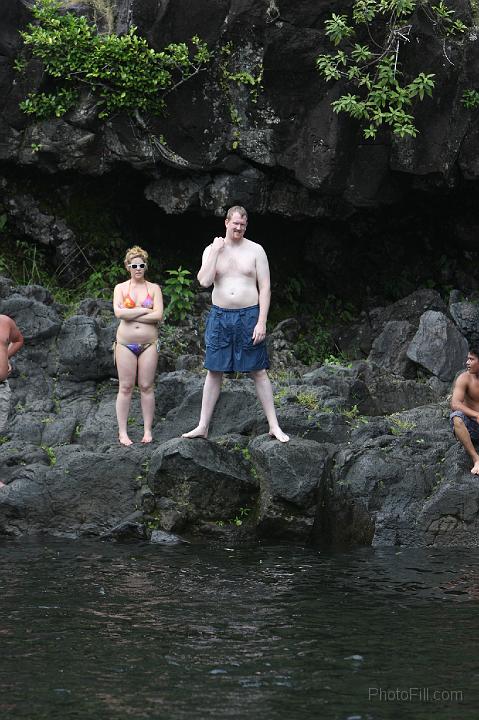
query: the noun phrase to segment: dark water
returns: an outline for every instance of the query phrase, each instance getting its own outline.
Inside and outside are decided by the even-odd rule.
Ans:
[[[197,546],[118,546],[94,543],[43,540],[0,541],[0,719],[130,719],[248,718],[265,720],[311,718],[363,719],[396,718],[478,718],[479,658],[477,648],[479,617],[479,551],[425,551],[364,549],[346,553],[326,553],[307,548],[253,546],[232,549]]]

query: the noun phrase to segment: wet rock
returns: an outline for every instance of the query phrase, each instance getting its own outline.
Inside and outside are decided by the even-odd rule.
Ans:
[[[360,447],[354,446],[342,449],[336,455],[332,473],[326,512],[321,514],[319,527],[324,527],[329,523],[328,536],[333,542],[353,544],[394,545],[417,545],[416,519],[427,497],[434,492],[451,439],[434,439],[420,435],[418,428],[411,432],[399,426],[400,437],[391,435],[379,437],[366,442]],[[424,538],[418,544],[425,544]]]
[[[203,439],[188,440],[182,439],[173,439],[163,444],[153,453],[148,478],[148,484],[157,497],[162,499],[162,503],[158,503],[161,527],[164,512],[177,511],[179,520],[172,526],[171,519],[168,523],[168,531],[177,530],[198,520],[219,520],[236,516],[241,507],[250,506],[257,491],[258,483],[240,454],[233,455],[218,445]]]
[[[123,519],[111,529],[101,534],[99,539],[132,540],[142,540],[146,539],[146,531],[143,519],[143,513],[140,511],[136,511]],[[88,528],[86,522],[82,528],[82,535],[88,534]],[[95,531],[95,526],[92,523],[91,530]]]
[[[134,504],[138,484],[136,478],[138,470],[136,456],[119,448],[102,453],[88,451],[76,446],[61,446],[53,449],[49,459],[47,451],[42,451],[52,464],[26,466],[25,470],[10,482],[0,495],[0,521],[5,532],[12,532],[19,529],[24,532],[47,531],[56,534],[80,535],[84,532],[97,535],[110,530],[129,514]]]
[[[177,535],[172,533],[168,533],[160,530],[153,530],[151,534],[149,539],[151,544],[174,545],[178,545],[183,544],[187,542]]]
[[[267,436],[259,436],[250,445],[252,461],[260,480],[260,498],[257,530],[260,535],[288,539],[307,540],[311,534],[315,514],[323,485],[331,468],[332,446],[294,437],[285,445]]]

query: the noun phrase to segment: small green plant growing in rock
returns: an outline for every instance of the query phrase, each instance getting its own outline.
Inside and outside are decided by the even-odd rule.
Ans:
[[[415,429],[417,423],[403,419],[397,416],[391,416],[390,420],[391,420],[390,432],[394,435],[400,435],[411,430]]]
[[[8,437],[3,435],[0,435],[0,445],[2,445],[8,442]]]
[[[288,390],[286,387],[282,387],[277,390],[274,394],[273,399],[274,399],[274,403],[278,408],[281,404],[283,399],[284,400],[288,395]]]
[[[220,48],[219,77],[219,84],[227,101],[227,106],[232,128],[232,149],[235,150],[239,147],[241,139],[241,126],[244,122],[243,117],[234,100],[235,89],[247,88],[250,102],[257,103],[259,93],[262,89],[263,66],[261,61],[257,62],[255,68],[238,67],[238,61],[232,42],[227,42]]]
[[[468,89],[463,92],[462,99],[462,103],[465,108],[470,109],[476,109],[479,105],[479,92],[474,89]]]
[[[368,422],[367,418],[360,414],[357,404],[354,404],[350,409],[341,411],[341,415],[345,418],[346,422],[356,427],[361,424],[367,424]]]
[[[48,457],[50,462],[50,466],[54,466],[56,464],[57,460],[56,455],[54,449],[50,446],[45,445],[41,445],[42,449],[44,450]]]
[[[375,138],[380,127],[387,126],[399,137],[416,136],[418,132],[412,115],[409,110],[415,101],[432,95],[435,84],[434,74],[421,71],[407,82],[401,68],[404,50],[413,40],[420,41],[421,33],[421,23],[426,22],[439,37],[446,38],[463,34],[468,28],[443,1],[436,2],[428,0],[356,0],[352,6],[352,17],[345,14],[334,14],[325,22],[326,34],[332,44],[339,49],[333,54],[320,54],[316,62],[317,69],[326,81],[342,81],[354,91],[342,95],[331,103],[335,113],[345,113],[362,123],[364,138]],[[447,57],[444,43],[444,53]]]
[[[302,391],[297,394],[296,399],[297,403],[309,409],[314,411],[319,409],[319,403],[316,396],[311,392],[306,391]]]
[[[163,288],[165,294],[169,299],[165,312],[165,319],[174,322],[184,320],[187,315],[191,313],[194,294],[190,288],[192,281],[190,277],[190,270],[184,269],[180,266],[177,270],[167,270],[169,277],[165,282]]]
[[[338,355],[330,354],[325,357],[323,363],[325,365],[336,366],[341,367],[352,368],[352,363],[348,361],[348,360],[344,354],[340,352]]]
[[[241,526],[246,519],[250,513],[251,512],[251,508],[245,507],[241,507],[243,508],[240,508],[238,513],[235,517],[231,522],[237,526]]]

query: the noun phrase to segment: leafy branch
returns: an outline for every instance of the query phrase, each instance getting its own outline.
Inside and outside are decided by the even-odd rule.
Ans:
[[[145,38],[138,35],[135,26],[123,35],[99,34],[95,25],[84,16],[64,11],[61,0],[36,0],[31,10],[36,22],[30,23],[22,34],[24,45],[30,49],[31,56],[42,61],[45,73],[53,88],[51,92],[32,93],[19,104],[23,111],[40,119],[62,116],[78,102],[82,88],[88,88],[98,99],[98,118],[105,118],[122,111],[135,115],[141,111],[159,115],[164,114],[166,107],[165,98],[171,92],[206,68],[212,59],[212,53],[205,42],[195,35],[189,43],[172,43],[159,52],[150,47]],[[24,63],[16,62],[17,71],[23,71]]]
[[[401,137],[410,136],[415,137],[418,133],[410,108],[415,100],[422,100],[427,96],[431,96],[435,85],[434,74],[422,71],[409,82],[404,81],[401,66],[402,52],[415,34],[418,12],[431,24],[436,34],[444,38],[464,33],[468,28],[442,0],[435,4],[429,0],[357,0],[353,3],[351,20],[344,14],[334,14],[325,22],[326,34],[331,43],[339,49],[333,54],[322,54],[317,57],[316,67],[326,81],[345,81],[353,91],[345,93],[331,103],[335,113],[344,112],[362,123],[364,138],[374,138],[382,125],[389,126],[395,134]],[[366,42],[353,42],[360,31]]]

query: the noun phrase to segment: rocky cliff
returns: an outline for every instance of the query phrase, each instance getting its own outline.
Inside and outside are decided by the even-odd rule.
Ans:
[[[82,271],[82,254],[91,253],[104,238],[98,228],[89,233],[84,222],[109,214],[116,219],[103,235],[114,233],[119,245],[147,238],[165,255],[174,247],[198,261],[201,250],[187,241],[193,227],[202,231],[201,244],[218,231],[207,221],[233,203],[245,204],[255,219],[255,239],[270,243],[269,255],[276,253],[278,270],[298,275],[310,271],[313,280],[334,293],[363,297],[366,285],[370,294],[401,296],[423,283],[472,291],[477,285],[476,262],[479,111],[464,108],[462,91],[479,86],[479,52],[476,38],[477,4],[463,0],[453,7],[468,25],[468,32],[447,42],[424,31],[407,52],[411,72],[436,73],[434,96],[414,107],[419,134],[414,140],[381,132],[375,140],[364,140],[358,122],[332,112],[331,104],[342,88],[322,80],[314,65],[318,54],[329,49],[323,23],[334,12],[345,12],[352,4],[306,0],[291,3],[280,0],[160,0],[116,0],[113,4],[114,29],[121,34],[134,24],[155,50],[198,33],[214,50],[231,41],[234,47],[232,66],[256,72],[262,67],[262,89],[254,103],[247,86],[234,86],[227,95],[213,72],[201,74],[169,96],[166,118],[149,118],[145,129],[121,114],[99,122],[90,96],[62,118],[34,122],[19,109],[19,101],[30,92],[44,89],[45,81],[39,61],[31,60],[24,75],[14,71],[14,61],[23,54],[20,32],[31,21],[30,0],[11,0],[0,4],[0,212],[13,236],[49,249],[60,282],[71,283]],[[91,14],[91,3],[69,3],[75,12]]]
[[[462,0],[453,7],[468,24],[469,30],[461,39],[444,41],[424,32],[409,53],[410,70],[436,73],[435,96],[417,107],[419,135],[415,140],[396,138],[385,132],[376,141],[364,141],[356,123],[333,113],[330,104],[340,89],[323,82],[314,66],[317,54],[330,50],[323,24],[332,12],[345,12],[353,3],[305,0],[291,3],[280,0],[163,0],[115,0],[116,32],[123,32],[133,24],[156,50],[173,41],[184,41],[197,34],[215,48],[231,40],[245,70],[263,66],[263,89],[255,106],[246,90],[238,90],[234,98],[240,118],[238,148],[232,151],[232,123],[226,105],[218,100],[222,90],[210,75],[182,88],[172,97],[168,117],[154,122],[148,132],[138,132],[125,116],[103,123],[97,121],[87,100],[63,119],[33,124],[18,108],[18,101],[29,91],[42,87],[42,68],[33,60],[26,76],[20,80],[11,67],[22,46],[19,32],[29,20],[28,0],[11,0],[0,7],[0,156],[3,161],[40,168],[47,173],[69,170],[93,176],[111,172],[120,162],[144,174],[146,197],[170,214],[201,209],[207,213],[222,214],[233,197],[256,213],[315,218],[351,213],[356,208],[398,203],[412,192],[434,193],[478,180],[478,114],[466,109],[461,102],[463,90],[479,86],[479,53],[476,37],[474,4]],[[88,12],[88,4],[73,5],[78,12]],[[157,141],[161,133],[167,141],[164,147]],[[32,153],[32,143],[41,150]]]
[[[285,446],[270,438],[250,379],[226,379],[208,439],[184,440],[178,436],[195,425],[200,408],[202,383],[200,342],[197,330],[202,318],[178,329],[176,353],[163,327],[153,444],[141,446],[141,411],[135,395],[128,430],[135,444],[127,449],[118,444],[115,411],[117,381],[110,347],[117,325],[108,303],[86,300],[73,315],[40,286],[15,287],[5,278],[0,279],[0,311],[14,316],[26,338],[25,347],[15,359],[15,370],[10,382],[14,394],[10,422],[0,441],[0,533],[11,535],[45,532],[61,536],[132,537],[162,541],[173,533],[189,538],[236,539],[268,538],[283,541],[377,545],[477,545],[479,488],[465,452],[454,439],[449,426],[447,397],[453,377],[463,364],[467,345],[464,335],[477,326],[477,305],[456,298],[448,308],[435,291],[420,291],[388,307],[378,308],[337,337],[346,349],[359,339],[366,360],[309,367],[295,363],[288,338],[295,322],[281,323],[270,335],[275,397],[280,424],[292,437]]]

